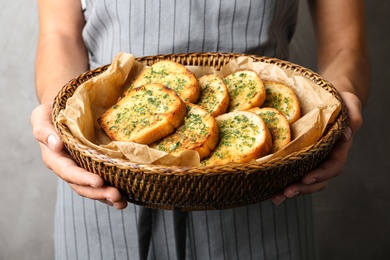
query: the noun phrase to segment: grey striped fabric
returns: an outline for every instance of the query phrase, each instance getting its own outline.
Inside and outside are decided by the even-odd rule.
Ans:
[[[83,32],[83,36],[91,55],[91,66],[105,65],[111,62],[114,55],[120,51],[132,53],[138,56],[166,53],[181,53],[211,51],[249,53],[284,58],[288,58],[288,42],[292,36],[297,18],[298,0],[199,0],[147,0],[143,1],[83,0],[84,13],[87,23]]]
[[[311,196],[301,196],[290,200],[277,207],[269,201],[249,206],[218,211],[206,211],[186,212],[149,209],[131,204],[124,210],[120,211],[99,202],[80,197],[63,181],[59,179],[55,227],[55,237],[56,259],[202,259],[316,259],[312,213]],[[288,41],[292,35],[297,15],[298,1],[288,0],[240,0],[208,1],[188,0],[134,1],[116,0],[84,0],[83,4],[84,14],[87,22],[83,32],[83,36],[89,51],[91,68],[110,63],[114,55],[120,51],[129,52],[139,56],[166,53],[198,52],[203,51],[240,52],[278,57],[288,59]]]
[[[245,259],[316,259],[311,202],[311,196],[301,196],[287,201],[279,206],[275,206],[269,201],[245,207],[216,211],[207,211],[185,212],[148,209],[131,204],[124,210],[120,211],[99,202],[80,197],[71,190],[68,184],[60,181],[58,189],[58,197],[55,228],[56,236],[56,259]]]

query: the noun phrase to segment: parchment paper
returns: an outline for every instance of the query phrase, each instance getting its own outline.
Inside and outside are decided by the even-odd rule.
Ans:
[[[68,126],[72,134],[84,144],[113,158],[123,158],[135,163],[186,166],[198,166],[200,162],[198,153],[194,151],[187,151],[176,157],[166,153],[150,148],[146,145],[137,144],[132,142],[123,142],[111,141],[98,124],[97,120],[109,107],[113,106],[134,78],[144,69],[144,65],[136,61],[134,55],[126,53],[118,53],[107,70],[99,75],[85,82],[78,87],[72,97],[68,99],[65,109],[59,112],[59,121]],[[258,159],[258,161],[265,161],[275,157],[284,156],[312,144],[321,138],[327,125],[335,120],[341,108],[340,102],[331,94],[316,84],[297,72],[281,68],[276,65],[260,62],[254,62],[250,57],[239,57],[223,67],[218,71],[211,67],[188,66],[186,67],[198,77],[212,73],[216,73],[222,77],[236,71],[247,69],[255,70],[263,80],[272,80],[284,83],[292,87],[300,100],[302,117],[291,126],[292,134],[292,141],[286,147],[275,153]]]

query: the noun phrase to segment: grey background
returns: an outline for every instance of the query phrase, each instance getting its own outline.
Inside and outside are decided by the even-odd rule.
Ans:
[[[0,113],[1,120],[0,135],[1,148],[0,153],[0,210],[0,259],[53,259],[53,219],[56,190],[56,177],[42,163],[39,147],[32,135],[30,123],[30,113],[37,104],[34,89],[34,62],[38,29],[38,19],[36,1],[13,0],[9,1],[1,0],[0,19]],[[390,163],[389,154],[390,136],[389,110],[390,54],[390,37],[388,33],[390,22],[390,1],[384,0],[366,1],[367,31],[372,72],[372,91],[364,112],[364,125],[355,138],[355,142],[343,174],[332,181],[327,189],[314,195],[316,226],[319,237],[319,249],[322,259],[388,259],[390,255],[390,187]],[[302,1],[300,18],[296,34],[291,46],[293,61],[316,71],[314,39],[306,4]]]

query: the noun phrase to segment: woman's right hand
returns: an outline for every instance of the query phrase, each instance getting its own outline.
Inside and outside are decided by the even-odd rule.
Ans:
[[[116,188],[104,185],[104,180],[98,175],[87,171],[79,167],[64,148],[63,144],[56,132],[51,119],[52,117],[52,104],[47,103],[40,105],[33,110],[31,117],[31,122],[34,136],[40,144],[40,146],[42,153],[42,159],[46,166],[71,186],[71,187],[78,195],[103,202],[118,209],[124,209],[127,205],[127,201]]]

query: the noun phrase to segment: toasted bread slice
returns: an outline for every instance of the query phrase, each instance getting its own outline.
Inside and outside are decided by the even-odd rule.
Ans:
[[[201,94],[197,104],[201,106],[209,112],[213,116],[217,116],[222,114],[226,112],[229,104],[229,97],[228,90],[222,78],[214,74],[209,74],[211,75],[206,75],[199,78],[198,81],[201,87]]]
[[[271,134],[272,138],[272,147],[269,153],[273,153],[281,149],[291,141],[291,135],[290,126],[287,119],[281,112],[274,108],[267,107],[262,108],[255,107],[247,111],[253,112],[262,117],[268,128]]]
[[[98,120],[98,122],[111,139],[117,141],[129,141],[144,144],[150,144],[172,133],[175,129],[181,125],[187,112],[186,105],[178,96],[174,91],[160,84],[147,84],[140,87],[132,89],[130,92],[117,102],[117,104],[107,110]]]
[[[219,139],[219,135],[218,126],[215,119],[211,114],[201,107],[194,104],[188,103],[187,108],[188,112],[183,124],[172,134],[151,145],[151,148],[167,152],[173,155],[178,155],[182,152],[188,150],[194,150],[198,152],[201,159],[207,157],[216,146]]]
[[[272,144],[272,138],[268,129],[263,119],[259,116],[252,112],[244,111],[234,111],[216,117],[220,133],[220,139],[216,149],[212,152],[211,156],[201,161],[201,165],[217,165],[235,162],[240,163],[245,163],[269,154]]]
[[[175,91],[179,96],[185,103],[196,103],[200,95],[201,89],[197,80],[194,74],[185,67],[185,66],[175,62],[167,60],[163,60],[153,64],[152,66],[144,69],[143,71],[135,80],[131,85],[129,91],[134,88],[150,83],[158,83],[164,85],[169,88]]]
[[[263,81],[266,88],[266,97],[265,101],[261,107],[271,107],[275,108],[284,114],[290,125],[296,121],[300,118],[301,113],[299,100],[294,91],[288,86],[282,83],[273,81]]]
[[[224,81],[228,89],[230,100],[228,111],[230,112],[234,111],[243,110],[247,110],[253,107],[258,107],[262,105],[265,99],[266,94],[265,92],[265,88],[261,79],[256,72],[249,70],[239,71],[231,74],[225,77]]]

